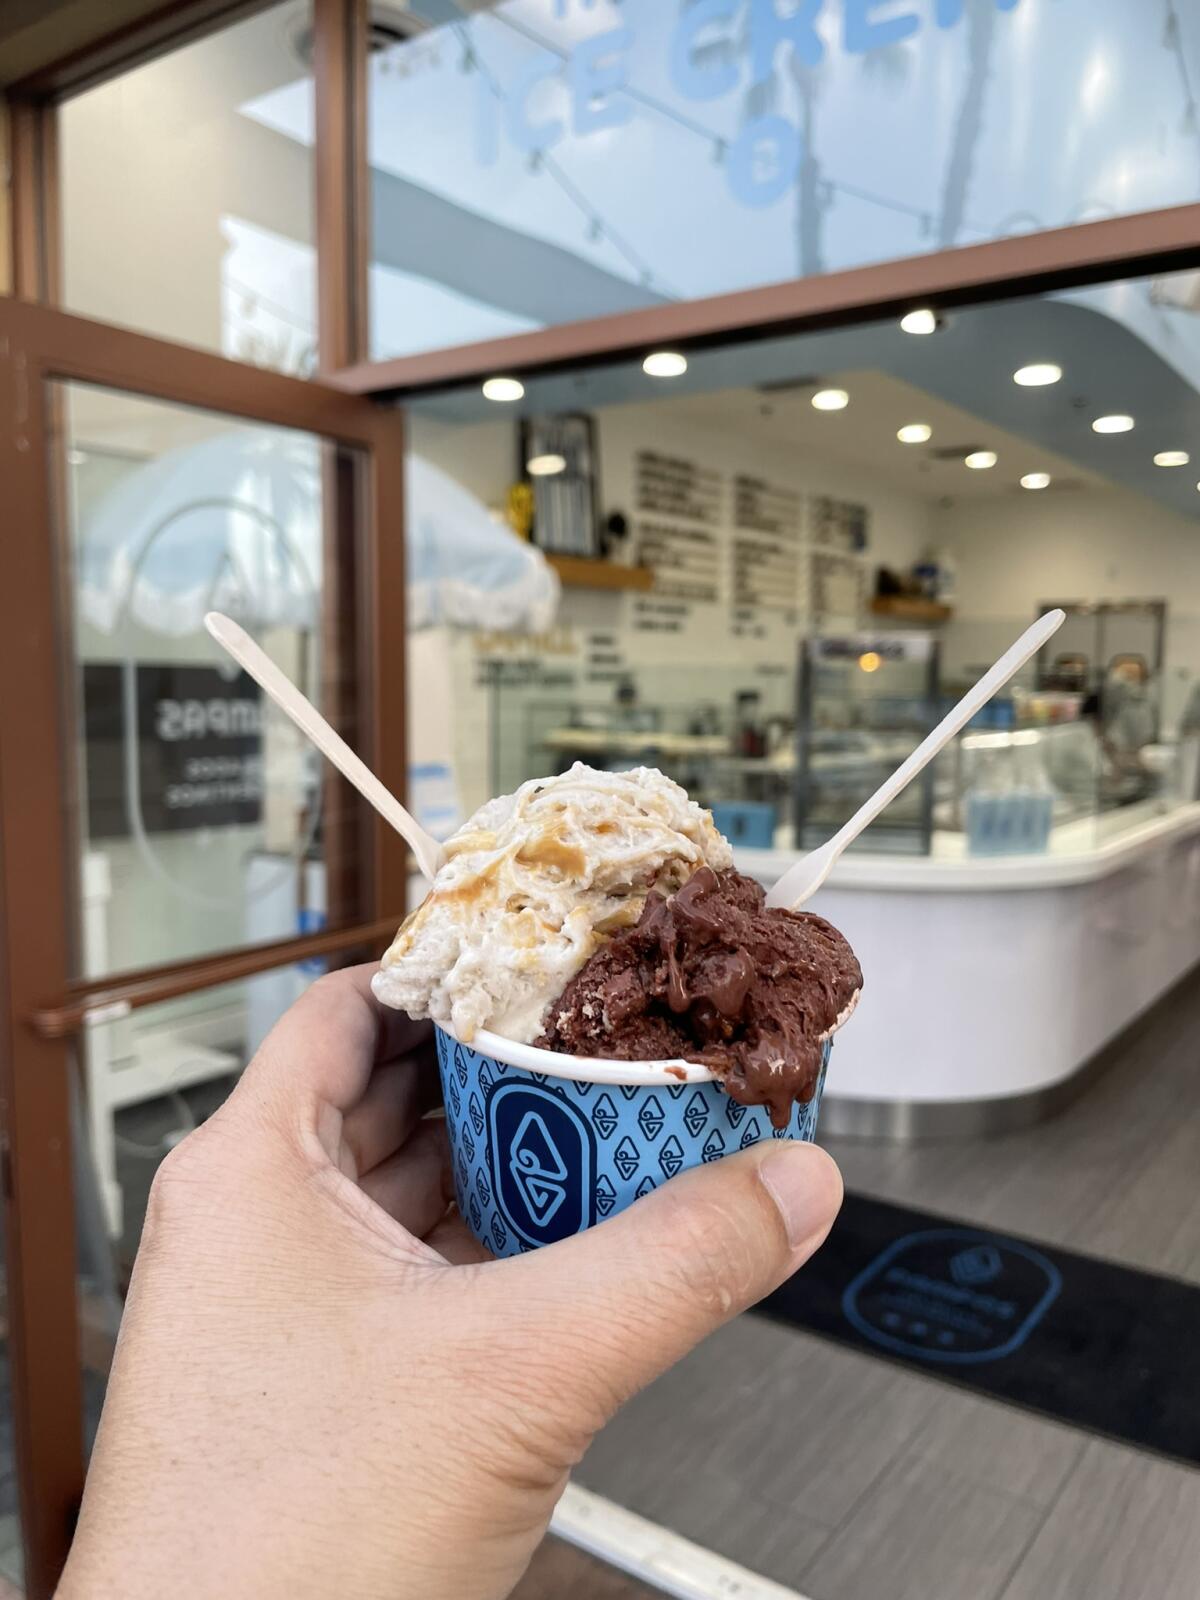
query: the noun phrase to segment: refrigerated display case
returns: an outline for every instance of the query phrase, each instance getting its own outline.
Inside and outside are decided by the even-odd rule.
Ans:
[[[815,848],[837,831],[933,727],[938,711],[938,642],[925,633],[885,634],[863,632],[807,639],[801,643],[794,785],[795,845],[802,849]],[[857,841],[855,849],[923,856],[931,851],[933,823],[933,772],[928,768]]]

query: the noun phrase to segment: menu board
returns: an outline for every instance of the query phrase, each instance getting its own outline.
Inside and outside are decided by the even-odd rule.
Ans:
[[[758,607],[789,612],[795,610],[799,601],[802,498],[797,491],[772,485],[760,478],[738,473],[734,479],[734,526],[731,544],[732,560],[732,600],[735,608]]]
[[[812,543],[816,546],[845,553],[859,553],[867,549],[869,540],[869,509],[864,505],[827,496],[813,496],[812,501]]]
[[[832,553],[826,550],[814,549],[811,558],[810,607],[813,620],[818,621],[831,617],[852,618],[857,616],[864,603],[865,574],[861,564],[848,555]]]
[[[721,473],[691,461],[646,450],[638,450],[635,460],[637,561],[655,572],[655,595],[712,603],[720,597],[720,527],[724,514],[725,486]]]

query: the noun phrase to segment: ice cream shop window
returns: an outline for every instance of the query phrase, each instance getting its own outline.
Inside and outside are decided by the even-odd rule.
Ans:
[[[515,404],[467,387],[421,398],[410,409],[411,659],[425,689],[410,699],[414,762],[435,766],[462,817],[490,796],[580,760],[599,767],[658,766],[710,807],[737,849],[784,850],[822,840],[1045,606],[1063,604],[1069,618],[1050,656],[1030,666],[924,779],[857,844],[870,853],[1003,856],[1083,849],[1196,797],[1200,592],[1194,532],[1199,505],[1184,434],[1200,421],[1200,346],[1190,273],[956,310],[919,337],[898,319],[699,352],[667,367],[666,355],[529,378]],[[1136,399],[1104,398],[1121,371]]]

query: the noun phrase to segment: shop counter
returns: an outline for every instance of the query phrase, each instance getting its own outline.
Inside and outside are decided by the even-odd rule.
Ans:
[[[899,1137],[956,1136],[1024,1125],[1050,1113],[1082,1088],[1102,1063],[1097,1054],[1200,961],[1200,802],[1165,811],[1149,802],[1055,829],[1048,852],[1037,856],[968,858],[960,835],[936,834],[930,856],[908,857],[861,853],[844,858],[809,907],[829,919],[849,937],[864,967],[864,993],[856,1014],[835,1046],[820,1127],[827,1132]],[[795,858],[790,852],[745,849],[736,852],[736,865],[769,887]]]

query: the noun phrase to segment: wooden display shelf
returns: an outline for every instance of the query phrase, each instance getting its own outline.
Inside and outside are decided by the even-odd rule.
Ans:
[[[612,590],[628,590],[647,591],[653,587],[654,577],[652,570],[641,566],[628,566],[604,560],[546,552],[546,560],[559,577],[564,586]]]
[[[918,597],[906,596],[877,597],[871,600],[871,610],[873,614],[898,620],[937,623],[949,621],[954,615],[953,608],[944,604]]]

